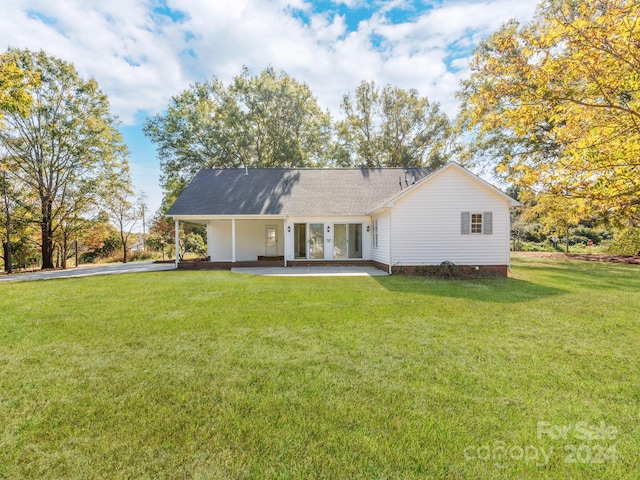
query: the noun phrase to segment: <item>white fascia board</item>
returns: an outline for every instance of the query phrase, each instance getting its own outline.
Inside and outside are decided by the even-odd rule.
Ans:
[[[233,219],[240,220],[258,220],[281,219],[287,218],[283,215],[165,215],[166,217],[186,221],[196,222],[197,221],[222,220],[229,220]]]

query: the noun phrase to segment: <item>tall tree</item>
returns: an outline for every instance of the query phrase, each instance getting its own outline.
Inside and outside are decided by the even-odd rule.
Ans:
[[[116,192],[108,196],[103,208],[104,212],[111,222],[116,228],[120,237],[121,245],[123,253],[123,263],[127,263],[128,259],[128,252],[131,247],[131,241],[133,237],[133,231],[135,227],[141,224],[142,216],[142,206],[144,203],[144,193],[136,195],[131,185],[119,188]]]
[[[320,109],[308,86],[298,82],[283,72],[277,74],[272,67],[253,77],[246,68],[227,86],[215,78],[205,83],[192,85],[189,89],[172,98],[167,111],[147,120],[144,127],[145,134],[156,144],[161,163],[162,176],[161,181],[165,194],[164,205],[169,206],[200,168],[264,167],[300,167],[318,165],[325,163],[331,132],[330,115]]]
[[[476,149],[497,160],[497,168],[512,183],[550,195],[575,198],[616,216],[622,221],[640,222],[640,68],[640,3],[634,0],[603,0],[584,2],[572,0],[545,0],[539,6],[534,21],[523,26],[512,20],[478,47],[471,64],[472,75],[464,84],[460,96],[463,102],[462,119],[477,135]]]
[[[344,95],[341,107],[345,118],[337,123],[338,144],[336,158],[337,164],[373,167],[399,167],[422,166],[437,167],[445,163],[455,154],[456,142],[454,130],[447,116],[441,111],[438,103],[433,103],[424,97],[420,97],[416,90],[404,90],[396,87],[386,86],[381,90],[372,82],[363,81],[357,88],[354,95]]]
[[[4,126],[4,112],[9,112],[15,115],[26,116],[33,103],[30,93],[31,89],[39,83],[39,75],[32,71],[25,71],[19,68],[13,55],[5,52],[0,55],[0,131]],[[5,154],[0,159],[0,194],[2,198],[2,211],[4,232],[3,251],[3,257],[6,273],[12,273],[12,226],[14,222],[13,215],[14,211],[20,204],[19,198],[22,192],[15,182],[15,178],[9,170],[9,164]]]
[[[39,204],[39,221],[41,229],[42,268],[54,268],[53,257],[54,236],[61,225],[57,223],[62,211],[70,208],[71,192],[81,185],[85,195],[74,197],[84,202],[88,197],[101,190],[104,179],[120,178],[127,174],[127,152],[117,129],[117,120],[110,112],[108,99],[99,89],[95,79],[81,79],[73,65],[42,52],[32,52],[28,50],[10,50],[9,52],[23,71],[34,71],[39,74],[41,83],[32,90],[33,105],[27,117],[5,109],[6,128],[0,131],[0,144],[7,150],[10,169],[21,184],[35,193]]]

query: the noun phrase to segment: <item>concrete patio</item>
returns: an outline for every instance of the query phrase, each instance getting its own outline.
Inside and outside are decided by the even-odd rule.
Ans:
[[[372,266],[325,266],[299,267],[268,267],[234,268],[230,269],[233,273],[269,276],[385,276],[389,273]]]

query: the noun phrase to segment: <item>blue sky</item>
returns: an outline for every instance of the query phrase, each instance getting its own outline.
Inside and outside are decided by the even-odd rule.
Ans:
[[[155,210],[160,206],[159,166],[154,147],[142,134],[141,128],[146,118],[163,111],[171,97],[195,82],[217,77],[226,83],[246,65],[254,74],[269,66],[285,71],[299,81],[308,84],[322,106],[338,118],[341,95],[352,92],[363,79],[416,90],[439,104],[453,117],[458,109],[454,94],[461,80],[468,76],[467,61],[475,45],[510,18],[528,21],[533,15],[537,2],[533,0],[399,0],[374,1],[354,0],[65,0],[0,0],[0,43],[2,47],[40,49],[73,63],[84,77],[94,77],[110,99],[113,111],[122,121],[121,131],[130,151],[130,161],[135,187],[148,193],[150,210]]]

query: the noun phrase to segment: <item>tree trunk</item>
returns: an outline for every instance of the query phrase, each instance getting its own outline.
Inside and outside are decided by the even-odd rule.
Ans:
[[[4,201],[6,221],[5,225],[6,235],[6,244],[3,244],[4,250],[4,258],[5,272],[10,274],[12,271],[12,259],[11,236],[11,215],[9,202],[8,193],[6,188],[4,188]],[[3,181],[4,187],[6,187],[7,181],[5,171]]]
[[[42,245],[41,249],[42,255],[42,269],[54,269],[54,250],[52,218],[52,202],[47,199],[43,199],[41,208],[42,214],[41,232],[42,234]]]
[[[566,225],[565,236],[565,252],[568,253],[569,253],[569,225],[567,221]]]
[[[125,238],[124,235],[121,235],[121,239],[123,248],[123,263],[127,264],[127,243]]]
[[[10,241],[6,241],[8,242],[3,243],[4,254],[4,258],[5,272],[9,274],[12,273],[12,258],[11,245]]]
[[[66,234],[63,234],[61,247],[61,265],[62,269],[66,269],[67,267],[67,259],[69,251],[68,239]]]

